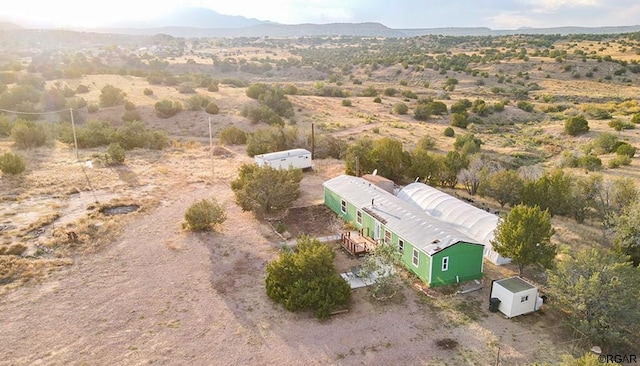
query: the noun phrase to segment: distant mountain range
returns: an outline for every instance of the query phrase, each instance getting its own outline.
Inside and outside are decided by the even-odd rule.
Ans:
[[[482,27],[462,27],[407,29],[393,29],[379,23],[353,23],[307,24],[288,25],[237,16],[224,15],[207,8],[184,8],[166,16],[143,22],[115,23],[105,28],[95,28],[71,29],[81,31],[120,34],[143,35],[168,34],[177,37],[191,38],[197,37],[282,37],[317,36],[355,36],[394,37],[399,38],[426,35],[475,36],[495,36],[517,34],[610,34],[640,32],[640,25],[612,27],[566,27],[544,28],[528,28],[509,30],[494,30]],[[20,22],[0,19],[0,30],[8,30],[34,28],[31,24],[20,25]],[[51,28],[50,26],[42,25],[35,28]]]

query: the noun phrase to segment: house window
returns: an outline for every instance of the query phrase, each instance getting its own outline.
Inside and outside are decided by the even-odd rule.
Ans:
[[[385,243],[391,243],[391,231],[387,229],[385,229]]]
[[[345,200],[341,200],[341,212],[346,214],[347,210],[346,200],[345,202]]]
[[[405,252],[404,251],[404,241],[401,239],[399,239],[398,244],[398,251],[401,253]]]
[[[442,260],[442,271],[447,271],[448,269],[449,261],[449,257],[443,257]]]
[[[413,250],[413,254],[412,261],[413,265],[417,267],[419,264],[419,254],[418,250],[414,248]]]
[[[529,296],[527,295],[522,297],[521,298],[521,303],[524,302],[528,301]]]
[[[361,211],[357,211],[357,215],[356,220],[358,224],[362,225],[362,213]]]

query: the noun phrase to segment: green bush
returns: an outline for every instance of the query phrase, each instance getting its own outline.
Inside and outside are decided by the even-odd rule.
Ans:
[[[152,150],[162,150],[170,145],[168,133],[164,131],[151,131],[147,133],[147,138],[146,147]]]
[[[247,136],[246,132],[242,130],[235,126],[230,126],[220,131],[219,138],[221,143],[225,145],[240,145],[245,144],[247,140]]]
[[[88,93],[89,92],[89,88],[87,86],[81,84],[76,88],[76,92],[77,94],[81,94]]]
[[[395,114],[402,115],[407,114],[409,110],[409,108],[406,104],[402,102],[398,102],[393,105],[393,111]]]
[[[636,148],[633,146],[625,142],[620,142],[615,150],[615,151],[618,156],[626,156],[630,158],[634,156],[636,152]]]
[[[88,105],[87,108],[88,113],[96,113],[100,108],[98,104],[92,103]]]
[[[585,132],[589,131],[588,122],[584,116],[575,116],[568,118],[565,122],[564,129],[565,133],[571,136],[575,136]]]
[[[192,204],[187,210],[185,214],[185,224],[182,226],[191,231],[208,231],[215,230],[216,226],[221,224],[228,218],[224,209],[215,199],[207,200],[206,198]]]
[[[154,107],[156,111],[157,116],[161,118],[169,118],[174,116],[182,110],[182,103],[165,99],[157,102]]]
[[[26,164],[24,159],[20,156],[11,152],[7,152],[0,156],[0,169],[4,174],[8,174],[15,175],[22,173],[26,168]]]
[[[373,101],[375,103],[381,103],[382,101],[380,97],[375,97]]]
[[[344,99],[343,101],[342,99],[342,106],[351,107],[352,105],[352,101],[348,99]]]
[[[631,122],[636,124],[640,124],[640,113],[636,113],[632,116],[631,121]]]
[[[384,90],[384,95],[387,96],[395,96],[398,92],[398,90],[394,88],[390,87]]]
[[[102,88],[100,96],[100,105],[103,107],[109,107],[124,104],[126,95],[121,89],[109,84],[107,84]]]
[[[466,129],[468,124],[468,117],[466,112],[462,113],[453,113],[452,115],[451,122],[451,126]]]
[[[449,137],[453,137],[455,135],[455,131],[450,127],[446,127],[444,131],[444,136]]]
[[[207,90],[210,92],[218,92],[219,90],[218,84],[211,82],[207,88]]]
[[[205,108],[206,113],[214,115],[218,114],[220,111],[220,110],[216,103],[212,102],[207,105],[206,110]]]
[[[154,94],[153,90],[149,88],[145,88],[143,92],[144,95],[147,96],[152,96]]]
[[[579,158],[578,161],[579,166],[589,171],[597,171],[602,169],[602,163],[601,159],[596,156],[592,155],[586,155]]]
[[[118,143],[111,143],[108,147],[106,153],[108,165],[120,165],[124,163],[125,159],[125,151],[123,147]]]
[[[11,135],[11,131],[13,127],[14,123],[11,121],[5,116],[0,116],[0,137],[7,137]]]
[[[122,120],[125,121],[133,121],[137,120],[141,122],[142,118],[140,114],[137,110],[133,109],[134,110],[125,110],[124,115],[123,113]]]
[[[621,166],[626,166],[631,164],[631,157],[630,157],[626,155],[619,155],[609,161],[608,163],[608,167],[612,169],[618,168]]]
[[[29,148],[43,146],[47,140],[47,134],[43,125],[32,121],[19,120],[15,122],[11,132],[11,136],[18,148]]]
[[[126,101],[124,105],[124,109],[127,111],[134,110],[136,109],[136,105],[132,102],[128,101]]]
[[[296,252],[281,252],[280,257],[267,265],[267,276],[265,282],[267,295],[274,301],[283,305],[288,311],[309,310],[314,311],[315,316],[319,318],[326,318],[336,309],[349,303],[351,296],[351,290],[349,285],[337,272],[333,263],[335,255],[331,247],[318,241],[305,236],[298,240]]]
[[[522,100],[521,100],[517,102],[516,106],[520,109],[526,112],[533,112],[534,108],[534,106],[532,103]]]
[[[211,103],[211,99],[207,96],[199,94],[189,97],[185,102],[185,106],[187,110],[195,111],[199,111],[206,107]]]

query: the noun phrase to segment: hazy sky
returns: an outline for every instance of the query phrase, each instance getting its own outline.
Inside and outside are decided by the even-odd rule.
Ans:
[[[7,16],[41,22],[45,21],[60,26],[101,26],[125,20],[145,20],[170,11],[180,5],[210,8],[222,14],[237,15],[288,24],[346,22],[379,22],[393,28],[469,27],[482,26],[497,29],[513,29],[523,27],[584,26],[612,26],[640,24],[640,1],[636,0],[340,0],[55,0],[13,0],[0,6],[0,16]]]

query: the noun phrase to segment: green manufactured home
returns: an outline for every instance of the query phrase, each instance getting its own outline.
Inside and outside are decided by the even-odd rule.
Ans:
[[[483,271],[483,254],[484,246],[457,231],[454,224],[441,222],[392,194],[361,178],[345,175],[341,175],[324,183],[324,204],[346,221],[352,222],[360,232],[378,242],[389,243],[397,247],[402,254],[402,261],[405,266],[431,287],[457,283],[481,278]]]

